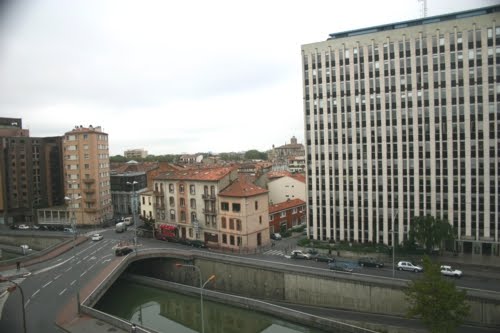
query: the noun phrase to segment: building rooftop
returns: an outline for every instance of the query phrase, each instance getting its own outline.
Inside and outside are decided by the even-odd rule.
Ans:
[[[485,7],[464,11],[441,15],[400,22],[376,26],[353,30],[329,34],[329,38],[327,40],[349,37],[360,35],[404,28],[415,26],[423,25],[458,19],[500,12],[500,5]]]
[[[161,174],[156,177],[155,180],[183,180],[206,181],[217,181],[223,178],[232,172],[236,168],[232,167],[218,167],[214,168],[197,168],[181,170],[169,171]]]
[[[263,194],[268,192],[268,191],[250,182],[246,182],[244,178],[241,177],[237,180],[236,180],[230,185],[220,192],[219,191],[219,196],[234,197],[248,197]]]
[[[305,201],[304,201],[300,199],[291,199],[293,200],[288,200],[284,202],[279,203],[272,205],[269,206],[269,213],[274,213],[293,208],[305,205]]]

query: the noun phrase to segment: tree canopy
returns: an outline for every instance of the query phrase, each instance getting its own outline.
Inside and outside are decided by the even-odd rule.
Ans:
[[[428,256],[425,256],[423,260],[424,273],[422,278],[411,281],[405,291],[406,299],[410,304],[407,315],[410,317],[416,317],[420,318],[431,333],[450,333],[455,331],[464,321],[470,312],[470,305],[465,301],[466,291],[457,289],[454,282],[445,278],[441,275],[439,265],[432,262]]]
[[[260,152],[257,150],[249,150],[245,153],[244,158],[247,160],[267,160],[267,153],[265,152]]]
[[[445,220],[437,219],[432,216],[428,215],[427,216],[415,217],[413,219],[409,233],[409,238],[411,242],[415,241],[424,247],[427,253],[431,253],[435,247],[440,247],[443,241],[453,239],[454,235],[452,226]]]

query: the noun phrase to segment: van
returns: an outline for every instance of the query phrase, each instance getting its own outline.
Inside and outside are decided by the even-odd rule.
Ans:
[[[125,222],[120,222],[116,224],[115,229],[116,232],[119,233],[123,232],[127,230],[127,224],[126,226]]]
[[[132,225],[133,223],[133,218],[131,217],[126,217],[123,222],[128,226]]]

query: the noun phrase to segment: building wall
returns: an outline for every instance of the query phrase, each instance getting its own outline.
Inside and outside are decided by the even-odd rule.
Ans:
[[[285,231],[297,225],[299,225],[305,222],[306,210],[306,204],[297,206],[285,209],[280,211],[269,213],[269,228],[270,233],[280,233]]]
[[[92,127],[86,128],[77,126],[73,130],[66,133],[63,140],[64,167],[66,196],[71,198],[68,208],[80,212],[76,214],[77,224],[85,224],[89,225],[98,224],[112,218],[113,214],[113,210],[111,201],[108,135],[101,131],[101,127]]]
[[[268,212],[268,194],[264,194],[248,197],[231,197],[223,196],[219,197],[220,221],[220,229],[221,235],[219,245],[224,248],[235,249],[255,249],[261,247],[268,246],[270,242],[269,226],[267,222]],[[239,205],[240,211],[233,210],[233,204]],[[229,210],[223,210],[223,203],[227,203]],[[239,226],[241,222],[241,229]]]
[[[291,177],[285,176],[274,180],[268,183],[269,196],[269,200],[271,204],[275,204],[281,202],[287,201],[289,199],[299,199],[307,201],[306,196],[306,184]]]
[[[393,219],[398,230],[397,241],[402,242],[407,236],[411,219],[415,216],[430,215],[448,220],[458,232],[459,243],[490,244],[481,248],[498,255],[500,214],[499,151],[500,88],[498,67],[500,63],[500,27],[495,27],[499,17],[497,5],[495,13],[431,23],[417,20],[410,24],[399,23],[377,32],[334,34],[330,40],[302,46],[304,91],[304,110],[307,168],[309,222],[313,238],[386,243],[390,243]]]

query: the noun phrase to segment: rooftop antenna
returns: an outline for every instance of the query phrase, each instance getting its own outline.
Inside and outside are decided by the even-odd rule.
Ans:
[[[427,16],[427,0],[417,0],[417,1],[422,3],[421,13],[423,18],[426,18]]]

